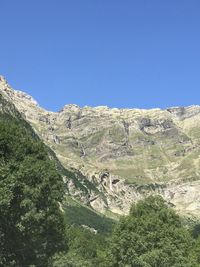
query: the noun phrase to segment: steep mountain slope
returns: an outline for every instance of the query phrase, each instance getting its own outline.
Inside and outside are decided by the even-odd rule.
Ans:
[[[48,152],[49,159],[56,163],[57,170],[62,176],[65,181],[65,189],[68,196],[63,200],[62,204],[61,209],[65,214],[65,219],[67,223],[80,226],[85,225],[88,227],[94,228],[100,232],[105,232],[109,231],[113,223],[113,221],[105,217],[84,205],[74,200],[72,196],[76,197],[79,199],[84,199],[87,203],[87,198],[89,194],[91,194],[90,186],[90,182],[82,175],[77,171],[72,172],[66,169],[61,165],[54,152],[47,146],[45,148]],[[5,94],[3,90],[0,90],[0,121],[3,125],[7,125],[8,129],[12,125],[18,126],[14,130],[24,131],[26,133],[26,137],[28,137],[34,142],[39,142],[39,137],[34,131],[32,127],[23,117],[21,113],[17,110],[15,106],[12,102],[7,94]],[[0,78],[0,88],[4,88],[5,84],[8,86],[4,79]],[[67,184],[71,184],[72,189],[71,190],[73,195],[69,197]],[[13,132],[13,137],[11,130],[9,141],[11,142],[17,138]],[[6,145],[6,139],[2,142]],[[0,135],[3,135],[2,131]],[[25,144],[21,144],[22,146]],[[83,185],[86,184],[87,186]],[[96,187],[95,190],[96,193]]]
[[[40,137],[56,154],[63,166],[73,171],[76,178],[83,188],[78,191],[72,181],[67,181],[70,193],[88,205],[101,212],[108,213],[126,213],[132,203],[151,193],[160,193],[182,213],[200,216],[199,208],[200,204],[200,106],[180,107],[170,108],[165,110],[157,109],[148,110],[107,108],[108,107],[85,107],[81,108],[75,105],[67,105],[59,112],[50,112],[43,109],[29,96],[22,92],[13,90],[2,77],[0,81],[0,91],[14,104],[17,109],[32,126]]]

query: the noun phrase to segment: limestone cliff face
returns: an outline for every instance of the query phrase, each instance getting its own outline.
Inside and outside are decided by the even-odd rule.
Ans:
[[[13,90],[4,79],[0,77],[0,90],[6,98],[10,100],[32,126],[43,141],[52,148],[65,168],[77,170],[89,183],[80,179],[83,186],[89,188],[84,200],[96,210],[103,212],[126,213],[132,203],[148,194],[161,193],[179,212],[200,216],[200,106],[181,107],[169,108],[165,110],[157,109],[146,110],[136,109],[122,109],[103,107],[80,107],[76,105],[67,105],[59,112],[49,112],[40,107],[33,98],[22,92]],[[69,181],[68,188],[72,194],[79,196],[73,183]]]

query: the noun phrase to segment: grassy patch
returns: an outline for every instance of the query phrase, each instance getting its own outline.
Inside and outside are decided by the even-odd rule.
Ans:
[[[67,224],[73,225],[77,226],[86,225],[92,228],[94,228],[100,233],[106,233],[110,232],[115,221],[111,219],[100,214],[99,214],[93,210],[83,205],[69,197],[67,197],[67,198],[63,206],[63,207],[65,214],[65,220]]]

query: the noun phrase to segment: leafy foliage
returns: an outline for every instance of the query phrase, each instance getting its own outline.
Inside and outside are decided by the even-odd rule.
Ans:
[[[162,198],[158,196],[154,197],[152,196],[132,206],[129,215],[121,218],[114,228],[111,236],[95,235],[82,228],[70,227],[67,232],[69,248],[68,253],[63,253],[59,254],[54,258],[53,267],[63,267],[67,266],[76,267],[91,267],[95,266],[104,267],[161,267],[200,267],[200,237],[193,238],[190,230],[183,226],[181,219],[172,209],[168,207]]]
[[[5,266],[47,266],[49,258],[56,252],[60,250],[65,246],[64,229],[65,229],[63,217],[59,208],[59,203],[62,199],[63,193],[63,185],[62,178],[58,173],[54,162],[49,159],[48,151],[42,143],[30,134],[30,130],[25,127],[15,119],[9,118],[9,120],[1,120],[0,123],[0,265]]]
[[[81,227],[70,226],[67,230],[69,249],[68,253],[60,253],[54,257],[53,267],[66,267],[64,266],[73,267],[82,267],[82,266],[86,267],[101,266],[102,263],[104,263],[105,249],[107,245],[106,237],[101,234],[95,234],[90,231],[86,229],[80,228]]]
[[[122,218],[114,230],[110,241],[109,250],[110,262],[107,266],[116,266],[123,267],[121,266],[148,267],[158,266],[169,267],[191,267],[198,266],[196,256],[192,253],[195,243],[195,241],[190,234],[189,231],[182,226],[180,218],[172,209],[168,208],[164,201],[161,197],[155,197],[151,196],[144,201],[139,202],[137,205],[132,206],[129,216]]]

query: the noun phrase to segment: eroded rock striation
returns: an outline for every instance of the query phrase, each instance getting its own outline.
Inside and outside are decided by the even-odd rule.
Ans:
[[[132,202],[137,201],[147,195],[160,193],[166,199],[181,213],[200,217],[200,106],[176,107],[165,109],[152,109],[148,110],[136,109],[125,109],[109,108],[105,106],[95,107],[80,107],[76,105],[66,105],[58,112],[51,112],[41,108],[32,97],[20,91],[13,90],[2,76],[0,82],[0,91],[5,98],[13,103],[17,109],[31,125],[42,140],[53,150],[64,167],[74,171],[82,187],[78,189],[72,181],[65,178],[70,193],[95,209],[106,214],[118,213],[120,214],[127,213]]]

